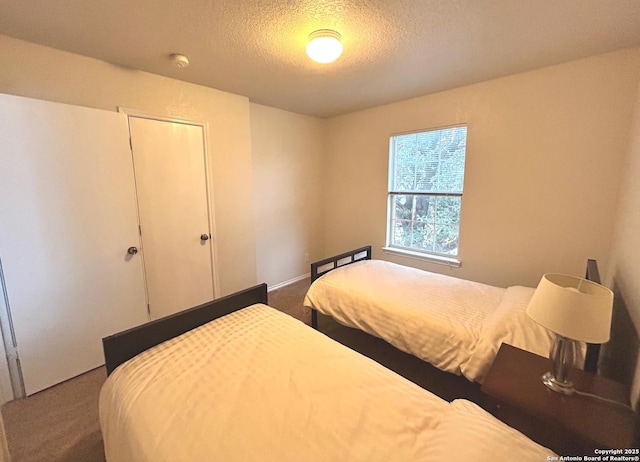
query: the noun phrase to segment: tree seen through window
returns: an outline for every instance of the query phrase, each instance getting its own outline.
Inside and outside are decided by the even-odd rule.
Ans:
[[[442,129],[392,136],[390,146],[389,199],[390,217],[388,236],[388,245],[423,252],[451,256],[458,256],[458,247],[461,203],[463,188],[467,126],[460,126]]]

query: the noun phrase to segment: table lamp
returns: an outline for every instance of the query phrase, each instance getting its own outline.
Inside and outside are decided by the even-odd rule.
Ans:
[[[577,346],[576,341],[592,343],[604,343],[609,340],[613,300],[613,292],[602,285],[574,276],[559,274],[544,274],[528,306],[526,312],[533,320],[556,334],[550,356],[553,369],[542,376],[543,383],[551,390],[569,395],[575,392],[574,384],[568,379],[569,370],[574,366]]]

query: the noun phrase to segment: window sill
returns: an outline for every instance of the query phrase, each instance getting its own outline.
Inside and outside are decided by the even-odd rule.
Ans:
[[[405,257],[418,260],[425,261],[437,264],[440,264],[452,267],[461,267],[461,261],[456,258],[454,258],[436,255],[430,255],[403,249],[401,249],[390,247],[383,247],[382,249],[384,253],[388,253]]]

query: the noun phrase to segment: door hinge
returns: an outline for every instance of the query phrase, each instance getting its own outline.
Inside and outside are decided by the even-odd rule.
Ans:
[[[130,150],[131,150],[133,149],[132,144],[132,139],[133,138],[129,137]]]
[[[142,235],[141,226],[140,225],[138,226],[139,230],[139,235],[141,236]]]

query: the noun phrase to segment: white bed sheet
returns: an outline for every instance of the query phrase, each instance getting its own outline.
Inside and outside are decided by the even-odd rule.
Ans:
[[[379,260],[366,260],[338,268],[327,273],[312,284],[304,300],[304,305],[313,308],[347,326],[357,328],[385,340],[397,348],[420,358],[447,372],[464,375],[470,380],[483,381],[501,343],[511,343],[520,348],[546,356],[550,350],[553,337],[552,333],[531,320],[524,311],[535,289],[522,287],[505,289],[430,272]]]
[[[108,462],[317,461],[412,461],[443,460],[438,454],[449,445],[449,460],[459,449],[460,437],[468,444],[482,444],[482,452],[492,445],[497,454],[504,453],[505,439],[519,434],[518,445],[509,449],[509,461],[522,450],[536,456],[528,460],[544,460],[552,453],[514,431],[505,431],[504,426],[471,403],[455,405],[473,410],[467,417],[478,442],[459,432],[455,422],[448,436],[442,434],[443,425],[460,413],[451,405],[372,361],[348,349],[290,317],[264,305],[255,305],[219,319],[145,352],[117,368],[107,380],[100,395],[100,419]],[[474,413],[479,413],[483,418],[473,425]]]
[[[445,402],[405,380],[397,377],[365,357],[353,362],[356,354],[290,317],[264,305],[256,305],[219,319],[135,357],[115,370],[104,385],[100,400],[100,417],[108,462],[214,461],[307,461],[344,460],[344,453],[353,461],[419,460],[446,406]]]

